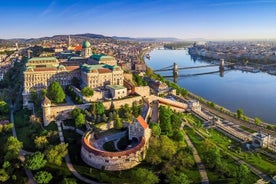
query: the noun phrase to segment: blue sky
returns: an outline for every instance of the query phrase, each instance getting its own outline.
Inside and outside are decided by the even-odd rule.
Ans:
[[[247,39],[258,38],[265,39],[276,38],[276,0],[189,0],[117,0],[119,1],[111,0],[23,0],[19,1],[11,0],[0,0],[1,4],[0,9],[0,18],[1,22],[0,33],[0,38],[30,38],[35,37],[50,36],[58,34],[95,33],[110,36],[151,37],[175,37],[183,39],[197,38],[214,39]]]

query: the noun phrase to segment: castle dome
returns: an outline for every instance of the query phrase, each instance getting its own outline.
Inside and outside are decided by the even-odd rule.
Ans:
[[[86,42],[85,40],[82,44],[82,48],[90,48],[91,46],[90,42],[86,40]]]

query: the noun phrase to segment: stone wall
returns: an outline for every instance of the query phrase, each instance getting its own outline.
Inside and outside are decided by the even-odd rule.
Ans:
[[[55,121],[56,119],[63,120],[71,118],[71,111],[76,108],[85,109],[89,107],[90,105],[90,103],[85,103],[87,104],[73,105],[55,105],[57,106],[51,105],[47,106],[43,106],[43,116],[44,126],[47,126],[51,121]],[[115,108],[120,108],[121,106],[122,105],[127,104],[132,107],[132,103],[136,101],[137,102],[138,102],[143,99],[142,98],[141,96],[135,96],[137,97],[125,98],[127,99],[114,100],[113,103]],[[102,102],[106,109],[109,109],[111,104],[111,101]]]
[[[141,86],[139,87],[135,87],[135,92],[141,96],[147,96],[145,97],[150,96],[150,87],[148,86]]]
[[[115,171],[124,170],[132,168],[139,164],[144,159],[146,154],[146,150],[148,147],[148,138],[143,137],[140,143],[135,147],[125,151],[114,152],[110,152],[99,150],[90,145],[89,141],[93,141],[93,132],[92,134],[88,132],[83,138],[82,140],[81,157],[85,163],[95,168],[100,169]]]

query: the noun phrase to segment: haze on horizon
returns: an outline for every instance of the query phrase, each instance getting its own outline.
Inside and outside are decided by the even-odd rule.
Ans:
[[[1,2],[0,13],[1,22],[0,39],[17,38],[32,38],[57,35],[58,34],[93,33],[109,36],[150,37],[173,37],[183,39],[201,38],[217,40],[220,39],[269,39],[276,38],[276,26],[275,22],[276,12],[276,0],[196,0],[187,2],[180,0],[141,0],[137,1],[129,0],[60,0],[42,0],[44,1],[30,0],[20,1],[10,0]]]

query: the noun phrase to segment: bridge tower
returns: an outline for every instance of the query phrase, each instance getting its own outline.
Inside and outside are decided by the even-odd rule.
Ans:
[[[173,75],[176,79],[178,76],[178,67],[177,63],[174,63],[173,68]]]
[[[221,59],[220,62],[219,70],[221,71],[224,70],[224,59]]]

